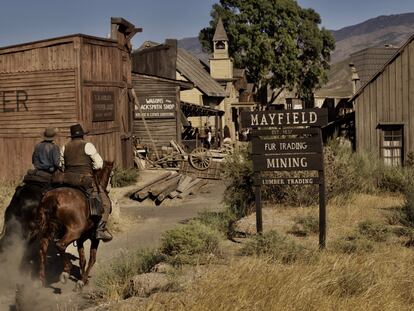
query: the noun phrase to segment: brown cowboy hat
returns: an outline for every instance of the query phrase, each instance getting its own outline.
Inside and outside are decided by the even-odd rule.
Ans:
[[[57,128],[51,127],[49,127],[45,129],[43,135],[43,139],[46,141],[53,141],[58,131],[57,132]]]
[[[86,132],[85,132],[80,124],[75,124],[70,127],[70,137],[72,138],[83,137],[83,136],[88,134],[87,130]]]

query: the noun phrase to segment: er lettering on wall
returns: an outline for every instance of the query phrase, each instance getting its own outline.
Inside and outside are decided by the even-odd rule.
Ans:
[[[28,95],[26,91],[22,90],[17,90],[15,91],[0,91],[0,111],[5,113],[12,112],[29,111],[27,103],[28,101]]]

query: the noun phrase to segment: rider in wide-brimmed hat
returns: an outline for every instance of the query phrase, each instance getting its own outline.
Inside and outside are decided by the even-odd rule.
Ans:
[[[55,171],[60,168],[60,149],[53,141],[57,133],[57,128],[49,127],[44,130],[43,135],[43,141],[37,144],[32,155],[32,162],[34,166],[37,170],[51,174]]]
[[[103,161],[93,144],[84,140],[84,135],[88,134],[85,132],[80,124],[76,124],[70,127],[70,133],[71,141],[62,148],[63,162],[65,169],[65,174],[68,173],[77,176],[81,179],[84,177],[94,177],[94,171],[103,168]],[[111,208],[111,203],[109,198],[104,189],[100,189],[98,183],[94,182],[86,189],[87,193],[98,195],[101,200],[104,211],[97,227],[96,234],[96,238],[105,241],[109,241],[112,239],[112,235],[108,231],[106,227]]]

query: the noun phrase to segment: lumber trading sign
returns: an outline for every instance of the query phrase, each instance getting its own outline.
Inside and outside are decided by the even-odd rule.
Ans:
[[[323,148],[321,127],[327,124],[328,118],[327,109],[305,109],[299,110],[264,111],[241,112],[241,127],[252,129],[252,155],[254,176],[256,211],[256,224],[258,232],[262,232],[263,226],[261,204],[261,186],[294,186],[319,185],[319,246],[324,249],[326,245],[326,220],[325,187],[323,159]],[[268,173],[264,177],[261,172],[277,172],[279,171],[285,172],[306,171],[318,171],[318,177],[310,176],[277,176],[272,176]]]

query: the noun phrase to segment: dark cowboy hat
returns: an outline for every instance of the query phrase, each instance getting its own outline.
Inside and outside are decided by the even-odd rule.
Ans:
[[[88,133],[89,132],[85,132],[80,124],[75,124],[70,127],[71,138],[73,138],[82,137]]]
[[[52,127],[49,127],[45,129],[43,135],[44,137],[42,138],[46,141],[53,141],[57,133],[57,129]]]

